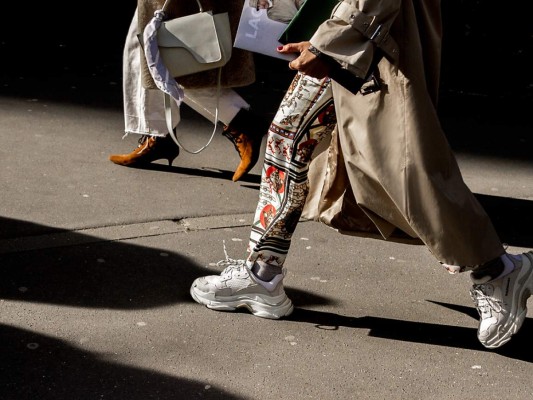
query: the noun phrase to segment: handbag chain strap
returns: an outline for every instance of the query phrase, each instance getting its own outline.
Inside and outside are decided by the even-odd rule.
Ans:
[[[218,128],[219,100],[220,96],[221,84],[222,67],[219,67],[217,77],[216,102],[214,127],[213,131],[207,143],[197,150],[190,150],[183,146],[176,135],[172,119],[171,98],[166,92],[164,94],[165,118],[168,132],[173,140],[181,149],[190,154],[197,154],[207,148],[212,141]],[[165,11],[168,4],[171,0],[165,0],[161,10]],[[203,12],[203,8],[199,0],[196,0],[199,8],[199,13]]]

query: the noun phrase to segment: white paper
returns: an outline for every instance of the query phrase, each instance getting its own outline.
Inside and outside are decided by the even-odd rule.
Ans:
[[[249,6],[246,2],[243,8],[234,44],[234,47],[290,61],[296,58],[297,54],[281,54],[275,49],[283,44],[278,41],[279,36],[283,33],[288,24],[270,19],[267,14],[267,10],[263,9],[258,10],[254,7]]]

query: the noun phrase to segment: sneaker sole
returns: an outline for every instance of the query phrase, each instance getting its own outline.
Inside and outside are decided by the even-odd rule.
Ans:
[[[258,301],[262,296],[256,296],[253,298],[243,296],[227,301],[217,301],[203,297],[204,293],[196,290],[195,287],[191,287],[190,294],[195,301],[206,306],[207,308],[219,311],[234,311],[238,308],[246,308],[254,315],[262,318],[273,319],[278,319],[290,315],[294,308],[292,302],[287,296],[279,303],[273,305],[262,301]]]
[[[497,348],[507,343],[513,335],[517,333],[523,324],[527,314],[527,300],[533,291],[533,252],[529,252],[522,255],[529,261],[529,267],[524,275],[517,278],[517,283],[522,282],[522,290],[513,294],[514,299],[513,303],[517,305],[515,310],[511,311],[515,314],[518,310],[522,310],[519,315],[514,318],[510,317],[508,323],[503,326],[498,332],[497,336],[491,340],[490,339],[482,343],[486,348],[493,349]],[[514,287],[519,288],[518,283]],[[524,266],[522,263],[522,270]]]

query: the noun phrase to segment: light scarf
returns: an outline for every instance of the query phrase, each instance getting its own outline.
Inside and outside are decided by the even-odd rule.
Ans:
[[[155,11],[154,16],[146,26],[143,34],[144,52],[149,70],[156,85],[159,89],[173,98],[179,107],[184,99],[184,92],[182,88],[170,73],[164,64],[159,52],[159,48],[157,38],[157,32],[166,16],[165,12],[161,9]]]

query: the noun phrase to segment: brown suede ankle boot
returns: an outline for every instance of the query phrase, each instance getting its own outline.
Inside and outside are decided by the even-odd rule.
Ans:
[[[239,155],[241,160],[232,178],[234,182],[238,181],[254,167],[258,160],[259,156],[263,137],[267,132],[271,122],[263,116],[259,116],[243,108],[228,125],[224,127],[222,134],[232,142]]]
[[[166,159],[171,167],[173,161],[179,154],[179,147],[177,146],[169,135],[162,137],[143,135],[139,140],[138,146],[129,154],[116,154],[110,155],[109,160],[116,164],[131,167],[136,166],[145,165],[157,160]]]

